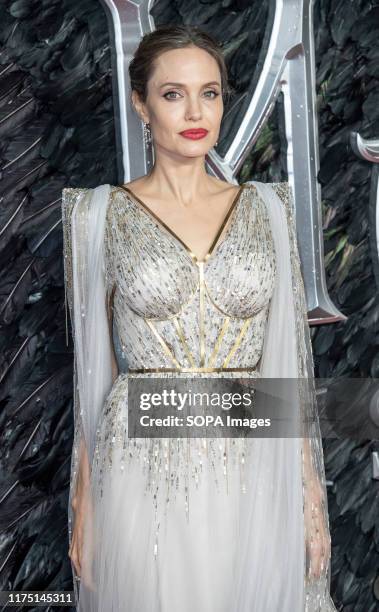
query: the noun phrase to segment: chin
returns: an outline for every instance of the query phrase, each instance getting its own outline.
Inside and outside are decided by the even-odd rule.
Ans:
[[[208,147],[204,147],[200,150],[199,148],[197,151],[189,152],[184,152],[183,155],[188,158],[192,158],[203,157],[209,152],[210,148]]]
[[[204,154],[210,150],[214,145],[213,143],[210,144],[207,138],[205,138],[201,141],[197,141],[189,142],[188,145],[183,148],[183,145],[180,149],[188,151],[193,153],[196,154]]]

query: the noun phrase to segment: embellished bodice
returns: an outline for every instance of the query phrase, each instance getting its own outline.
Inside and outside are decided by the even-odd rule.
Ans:
[[[179,237],[133,194],[121,187],[111,187],[106,217],[104,244],[104,264],[108,295],[112,295],[114,320],[123,353],[130,369],[164,368],[177,370],[233,368],[256,368],[261,355],[270,302],[275,284],[276,267],[274,246],[265,205],[253,184],[244,184],[235,199],[224,223],[223,233],[203,262],[199,261]]]

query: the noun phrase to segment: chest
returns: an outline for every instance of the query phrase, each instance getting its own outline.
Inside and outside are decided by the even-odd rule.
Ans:
[[[199,301],[193,299],[205,292],[211,302],[229,316],[238,317],[252,316],[266,306],[272,295],[275,285],[276,270],[275,251],[268,218],[264,203],[259,197],[255,189],[247,189],[237,202],[228,224],[223,229],[207,261],[197,261],[188,248],[156,219],[125,195],[117,191],[113,194],[107,215],[105,239],[105,256],[116,287],[115,302],[129,308],[142,317],[154,319],[166,319],[175,315],[192,300],[195,310]]]

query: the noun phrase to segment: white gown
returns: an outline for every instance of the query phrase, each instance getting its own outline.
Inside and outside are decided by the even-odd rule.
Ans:
[[[128,388],[131,378],[208,378],[290,377],[311,376],[310,338],[288,184],[245,183],[240,188],[205,261],[198,261],[189,248],[128,189],[106,185],[94,189],[68,188],[63,191],[65,281],[75,343],[75,427],[70,494],[71,501],[76,481],[80,440],[86,441],[91,463],[92,520],[88,521],[84,544],[84,555],[96,588],[75,584],[77,609],[83,612],[333,612],[335,608],[329,594],[330,564],[318,580],[308,577],[309,556],[303,510],[307,500],[302,469],[302,438],[181,438],[128,438]],[[110,365],[110,343],[104,297],[112,296],[115,329],[129,368],[112,383]],[[314,404],[305,408],[300,402],[302,413],[313,417],[311,448],[314,469],[324,492],[323,516],[328,531],[328,521],[322,448]],[[74,516],[69,506],[69,533],[71,541]]]

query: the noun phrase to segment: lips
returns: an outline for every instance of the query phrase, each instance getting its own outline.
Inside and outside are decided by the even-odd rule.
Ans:
[[[205,137],[207,135],[208,131],[204,129],[191,129],[180,132],[180,135],[187,138],[195,140]]]

